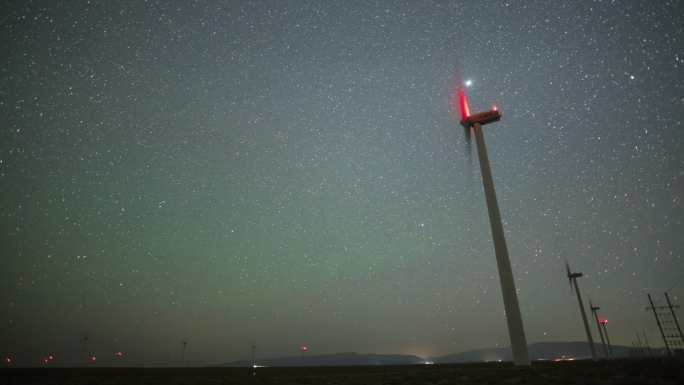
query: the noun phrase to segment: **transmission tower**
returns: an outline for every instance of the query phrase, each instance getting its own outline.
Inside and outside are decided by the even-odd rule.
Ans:
[[[656,305],[653,300],[650,294],[648,294],[649,303],[650,305],[645,309],[652,311],[665,346],[668,355],[672,355],[672,350],[684,348],[684,340],[675,311],[679,306],[675,305],[673,306],[670,300],[667,291],[664,296],[668,305]]]

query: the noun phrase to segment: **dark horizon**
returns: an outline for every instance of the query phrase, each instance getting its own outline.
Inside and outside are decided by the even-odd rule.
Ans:
[[[458,351],[443,355],[422,357],[413,355],[391,354],[392,353],[381,354],[370,352],[338,352],[326,354],[293,354],[282,356],[269,356],[255,355],[255,362],[258,367],[337,366],[378,365],[423,365],[461,363],[478,363],[497,362],[512,363],[511,347],[486,348]],[[245,357],[236,360],[215,362],[195,361],[188,359],[183,361],[180,356],[166,360],[152,359],[134,361],[126,357],[120,358],[113,353],[107,355],[95,353],[96,361],[78,357],[78,352],[67,352],[68,354],[55,354],[54,359],[47,363],[37,361],[32,357],[15,357],[14,362],[4,367],[27,367],[78,368],[98,367],[179,368],[226,367],[252,367],[251,350],[245,353]],[[528,345],[532,362],[562,360],[592,360],[587,341],[554,341],[535,343]],[[665,348],[613,345],[615,352],[614,359],[662,358],[667,356]],[[595,346],[600,350],[600,343]]]
[[[188,340],[187,361],[219,362],[243,359],[253,343],[268,356],[295,355],[304,344],[312,355],[352,351],[432,357],[464,350],[510,345],[476,150],[470,163],[464,133],[450,104],[455,88],[465,86],[474,112],[496,105],[503,116],[484,130],[528,344],[550,341],[586,340],[576,300],[565,276],[564,260],[585,276],[578,279],[585,301],[601,306],[613,344],[628,345],[645,331],[652,346],[663,346],[646,295],[664,304],[663,293],[668,290],[675,305],[681,305],[684,240],[684,67],[682,5],[676,2],[609,1],[572,3],[476,1],[389,2],[380,0],[339,2],[279,1],[247,2],[11,2],[3,5],[0,39],[5,58],[0,60],[0,256],[0,355],[30,357],[79,352],[85,335],[93,352],[123,352],[132,361],[181,357],[181,341]]]

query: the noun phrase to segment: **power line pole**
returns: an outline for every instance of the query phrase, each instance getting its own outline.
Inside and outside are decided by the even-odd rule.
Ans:
[[[653,356],[652,355],[652,353],[649,342],[648,341],[647,335],[645,330],[643,330],[643,335],[644,341],[647,351],[649,357]]]
[[[647,307],[647,310],[652,310],[657,323],[657,325],[664,343],[667,353],[668,356],[671,356],[672,353],[669,346],[668,341],[664,332],[658,313],[657,309],[653,302],[651,295],[647,294],[649,300],[650,306],[651,307]]]
[[[644,350],[640,335],[638,331],[636,333],[636,346],[638,349],[638,354],[639,356],[643,356],[644,354]]]
[[[673,306],[670,300],[669,296],[667,292],[665,292],[664,295],[666,299],[671,315],[672,319],[674,322],[677,331],[679,335],[679,344],[680,346],[683,341],[684,343],[684,336],[682,333],[681,327],[680,326],[674,309],[678,307],[679,306]]]

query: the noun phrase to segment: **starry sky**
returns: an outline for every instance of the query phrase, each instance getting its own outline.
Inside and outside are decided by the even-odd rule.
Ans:
[[[122,349],[130,363],[177,363],[185,339],[190,363],[214,363],[248,358],[253,343],[261,356],[296,355],[301,344],[310,346],[309,354],[347,352],[416,354],[425,357],[509,344],[497,271],[476,153],[472,162],[449,99],[456,86],[468,78],[471,109],[482,110],[496,102],[504,118],[484,129],[528,342],[584,340],[577,303],[565,277],[564,260],[586,275],[578,281],[585,297],[602,307],[614,343],[630,345],[636,331],[646,330],[653,345],[660,344],[653,316],[644,310],[649,292],[661,300],[665,289],[678,304],[683,291],[684,253],[684,5],[679,1],[153,1],[2,1],[0,79],[0,346],[20,363],[37,364],[41,355],[54,352],[63,363],[80,359],[83,336],[89,336],[89,351],[104,357]]]

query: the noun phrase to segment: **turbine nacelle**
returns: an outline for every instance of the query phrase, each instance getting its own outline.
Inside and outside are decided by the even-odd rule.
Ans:
[[[568,273],[568,278],[570,279],[574,279],[579,278],[583,276],[583,273],[577,272],[575,273]]]
[[[591,311],[595,312],[596,311],[600,310],[600,307],[599,306],[595,306],[590,300],[590,307]]]
[[[467,131],[469,128],[476,124],[484,125],[490,123],[500,120],[501,114],[495,106],[491,110],[472,114],[471,114],[468,102],[467,97],[463,88],[460,88],[457,93],[458,99],[458,104],[460,116],[460,122]]]
[[[572,272],[568,263],[566,259],[565,266],[567,275],[570,286],[573,287],[573,283],[576,284],[576,279],[582,277],[583,275],[582,273],[578,272]]]
[[[463,128],[467,129],[477,124],[483,125],[494,122],[499,121],[501,117],[501,114],[498,110],[494,109],[489,111],[481,112],[468,116],[459,123],[465,127]]]

